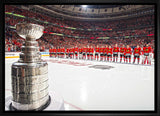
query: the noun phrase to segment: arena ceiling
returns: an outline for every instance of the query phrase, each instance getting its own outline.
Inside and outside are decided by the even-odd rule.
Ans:
[[[88,8],[94,8],[98,9],[103,8],[108,8],[121,7],[125,5],[87,5]],[[82,5],[73,5],[76,7],[82,7]]]
[[[149,11],[154,9],[154,6],[152,5],[30,5],[31,10],[32,10],[43,13],[48,14],[49,16],[53,15],[55,17],[60,17],[69,19],[80,20],[96,21],[109,20],[124,18],[132,17],[138,15],[144,15],[147,13],[154,13],[154,11],[151,12]],[[148,12],[145,12],[146,11]],[[138,13],[139,12],[141,13]]]

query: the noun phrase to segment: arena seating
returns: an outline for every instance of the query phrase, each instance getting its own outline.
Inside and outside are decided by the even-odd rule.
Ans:
[[[28,17],[28,18],[24,18],[18,17],[11,15],[6,15],[5,18],[5,23],[6,27],[5,34],[5,50],[8,51],[20,51],[24,39],[18,36],[14,28],[9,28],[12,26],[12,27],[16,24],[20,22],[36,23],[37,24],[43,25],[45,28],[43,36],[38,40],[37,40],[39,44],[41,52],[53,46],[56,47],[63,47],[68,48],[73,47],[77,45],[79,47],[86,47],[87,45],[95,47],[97,45],[101,46],[105,46],[106,44],[115,45],[113,44],[117,43],[120,45],[124,44],[128,44],[131,46],[136,46],[138,42],[141,46],[142,46],[149,42],[150,46],[154,48],[154,35],[150,36],[147,35],[152,34],[154,34],[154,27],[151,25],[154,25],[154,15],[147,15],[145,16],[128,19],[114,21],[98,22],[88,22],[64,20],[46,16],[40,13],[35,12],[22,9],[19,8],[14,6],[9,5],[5,5],[5,12],[10,12]],[[53,24],[57,24],[58,26],[40,22],[39,21],[31,20],[30,18],[34,18],[34,19],[48,22]],[[50,32],[57,33],[65,35],[65,36],[52,35]],[[99,39],[99,37],[110,37],[110,39]],[[67,27],[71,27],[78,28],[73,30],[65,28]],[[85,37],[83,38],[77,38],[73,37],[74,36]],[[92,29],[95,31],[90,31],[86,29]],[[85,30],[76,30],[80,28]],[[137,35],[136,36],[138,37],[132,37],[133,36]],[[126,36],[126,38],[125,38],[121,36]],[[112,29],[108,31],[107,29]],[[68,36],[72,36],[72,37],[66,37]],[[131,36],[131,37],[127,37],[127,36]]]

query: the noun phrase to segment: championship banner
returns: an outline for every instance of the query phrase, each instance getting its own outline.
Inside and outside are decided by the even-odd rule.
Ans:
[[[9,14],[12,15],[14,13],[6,12],[5,13],[5,14]]]
[[[98,37],[100,38],[96,38],[99,39],[109,39],[111,37]]]
[[[125,36],[125,38],[129,38],[131,36]]]

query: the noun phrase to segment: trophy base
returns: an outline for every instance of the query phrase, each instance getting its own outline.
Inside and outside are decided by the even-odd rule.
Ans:
[[[50,105],[51,101],[51,97],[49,95],[49,98],[45,105],[42,106],[36,109],[32,110],[27,110],[30,111],[42,111],[48,107]],[[9,108],[10,111],[27,111],[25,110],[19,110],[13,107],[12,104],[13,103],[10,103]]]
[[[63,111],[65,110],[63,97],[56,92],[54,91],[49,91],[50,102],[50,104],[48,100],[48,104],[47,106],[47,102],[44,107],[40,109],[40,108],[33,110],[34,111]],[[23,110],[18,110],[14,108],[13,107],[12,103],[11,105],[13,97],[9,95],[9,96],[5,98],[5,111],[21,111]],[[24,110],[27,111],[33,111],[31,110]]]

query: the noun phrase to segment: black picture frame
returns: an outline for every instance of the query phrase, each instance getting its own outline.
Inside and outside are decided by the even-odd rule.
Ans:
[[[0,27],[1,25],[0,32],[0,58],[0,84],[0,115],[16,115],[14,116],[21,115],[56,115],[64,115],[68,116],[73,115],[87,115],[92,116],[96,115],[117,116],[139,115],[150,116],[160,116],[160,67],[159,69],[160,63],[160,28],[160,10],[159,5],[160,7],[160,1],[158,0],[133,0],[134,1],[128,0],[81,0],[44,0],[46,1],[40,0],[2,0],[0,4],[1,15],[0,22]],[[42,112],[44,111],[32,112],[26,112],[28,111],[22,112],[18,112],[16,111],[12,112],[4,111],[5,99],[5,73],[5,47],[4,40],[5,42],[4,33],[5,33],[4,29],[5,25],[4,26],[5,21],[4,6],[8,4],[44,4],[78,4],[76,5],[85,4],[111,4],[151,4],[155,5],[155,111],[48,111]]]

